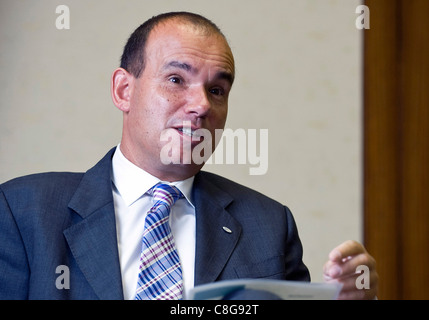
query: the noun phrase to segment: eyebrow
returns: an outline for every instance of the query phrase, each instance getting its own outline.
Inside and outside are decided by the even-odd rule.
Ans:
[[[192,66],[186,63],[184,63],[177,61],[171,61],[163,67],[163,69],[174,68],[178,68],[186,71],[189,72],[195,73],[196,71],[196,69],[192,67]]]
[[[233,86],[232,85],[234,81],[234,75],[229,72],[218,72],[216,76],[216,78],[221,79],[227,80],[231,86]]]
[[[186,71],[186,72],[195,73],[197,72],[197,69],[191,66],[190,64],[178,61],[172,61],[168,63],[162,68],[165,70],[171,68],[177,68]],[[215,78],[220,79],[226,80],[230,83],[231,87],[234,81],[234,76],[232,73],[225,71],[219,71],[215,76]]]

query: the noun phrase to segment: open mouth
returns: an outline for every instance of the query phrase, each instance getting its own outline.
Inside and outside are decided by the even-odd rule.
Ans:
[[[198,140],[203,136],[197,131],[199,130],[193,130],[192,128],[188,127],[178,127],[180,128],[176,128],[176,130],[183,134],[185,136],[191,137],[193,140],[198,139]]]
[[[191,128],[187,127],[183,127],[181,128],[177,128],[177,130],[185,135],[192,137],[195,132]]]

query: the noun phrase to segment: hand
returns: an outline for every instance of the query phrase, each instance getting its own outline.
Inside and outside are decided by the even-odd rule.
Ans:
[[[375,299],[377,294],[378,286],[378,275],[375,268],[375,260],[366,250],[361,244],[355,241],[350,240],[343,243],[332,250],[329,255],[329,259],[324,265],[323,270],[325,282],[330,283],[335,282],[342,283],[343,287],[338,298],[342,300],[371,299]],[[356,283],[357,278],[362,274],[356,270],[358,266],[366,266],[367,268],[369,280],[369,288],[365,288],[359,289]]]

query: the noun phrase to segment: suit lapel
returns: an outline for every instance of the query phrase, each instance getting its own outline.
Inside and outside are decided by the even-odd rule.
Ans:
[[[227,212],[226,207],[234,200],[231,196],[206,179],[204,173],[198,173],[194,179],[193,197],[196,209],[196,240],[195,285],[202,284],[215,281],[222,271],[233,251],[237,243],[241,233],[241,225]]]
[[[65,238],[78,265],[93,289],[100,299],[123,299],[121,275],[117,245],[117,240],[113,199],[111,185],[111,159],[115,149],[112,149],[100,162],[86,173],[69,204],[69,208],[76,212],[74,219],[74,224],[64,231]],[[232,197],[210,181],[202,171],[194,177],[193,198],[196,209],[196,236],[195,285],[212,282],[217,279],[228,261],[237,243],[241,233],[241,225],[228,213],[227,206],[233,201]]]
[[[115,149],[112,149],[100,162],[86,173],[69,204],[69,208],[76,212],[75,223],[63,232],[74,257],[78,265],[95,292],[101,299],[123,299],[122,286],[118,252],[114,209],[110,177],[111,167],[111,158]]]

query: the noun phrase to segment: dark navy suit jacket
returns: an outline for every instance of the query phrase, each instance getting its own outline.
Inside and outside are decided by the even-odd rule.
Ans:
[[[44,173],[18,178],[0,185],[0,299],[123,299],[121,276],[119,262],[111,177],[112,155],[116,149],[112,149],[98,164],[85,173]],[[195,177],[192,197],[196,208],[196,240],[195,285],[227,279],[246,278],[266,278],[310,281],[309,273],[302,261],[302,248],[292,215],[288,208],[257,192],[211,173],[200,172]],[[67,266],[69,273],[69,289],[56,286],[58,279],[66,275],[64,269],[57,269],[58,266]],[[232,232],[225,232],[224,226],[228,227]]]

